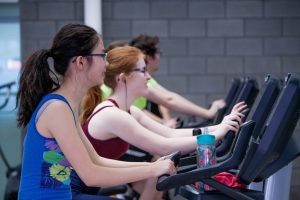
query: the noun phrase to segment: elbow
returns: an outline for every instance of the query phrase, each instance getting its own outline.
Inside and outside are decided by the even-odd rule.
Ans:
[[[81,177],[80,177],[82,181],[83,181],[86,186],[91,187],[100,187],[98,183],[97,185],[96,182],[93,177],[94,176],[91,176],[87,174],[85,175],[84,175]]]
[[[96,180],[96,179],[92,177],[89,181],[88,179],[87,182],[84,182],[86,186],[91,187],[101,187],[99,188],[106,187],[111,187],[117,185],[109,182],[100,182],[99,184],[99,180]]]
[[[84,182],[87,187],[102,187],[98,185],[94,182],[95,181],[90,180],[88,181],[86,181]]]
[[[86,186],[91,187],[108,187],[112,186],[112,185],[101,181],[100,183],[98,178],[97,180],[95,177],[95,175],[93,175],[83,180],[83,182],[84,182]]]
[[[104,187],[106,185],[105,182],[101,181],[103,179],[98,179],[96,175],[95,177],[95,173],[91,173],[95,171],[96,170],[82,170],[78,175],[77,179],[81,179],[81,180],[86,186],[91,187]],[[76,175],[75,178],[76,180]],[[73,176],[72,179],[74,178]]]
[[[176,103],[174,100],[174,98],[170,97],[168,98],[164,101],[164,105],[163,103],[162,105],[169,109],[171,109],[171,110],[175,107]]]

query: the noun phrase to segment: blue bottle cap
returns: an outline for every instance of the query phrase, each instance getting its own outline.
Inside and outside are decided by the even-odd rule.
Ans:
[[[215,136],[213,135],[206,134],[204,135],[198,135],[197,138],[197,144],[200,145],[214,145],[215,143]]]

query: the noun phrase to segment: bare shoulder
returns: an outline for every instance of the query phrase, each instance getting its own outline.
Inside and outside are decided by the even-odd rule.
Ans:
[[[127,119],[131,117],[128,113],[114,106],[104,108],[102,107],[104,106],[100,106],[97,109],[98,105],[95,110],[94,115],[91,119],[89,123],[89,127],[91,125],[101,126],[99,125],[109,125],[107,124],[114,125],[121,123],[119,122],[127,121]],[[101,108],[103,108],[102,110],[98,112],[97,111]],[[97,113],[95,113],[96,111]],[[119,123],[116,123],[117,122]]]
[[[71,110],[68,105],[64,102],[60,100],[55,100],[45,107],[37,122],[37,128],[40,133],[44,136],[49,137],[55,137],[55,133],[59,133],[64,132],[68,130],[76,128],[74,117]]]
[[[44,112],[54,116],[66,116],[72,114],[72,112],[70,108],[67,104],[67,103],[61,100],[57,100],[48,105]]]

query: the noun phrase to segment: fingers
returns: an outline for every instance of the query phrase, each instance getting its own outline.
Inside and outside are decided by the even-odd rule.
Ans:
[[[167,162],[168,174],[173,175],[177,173],[177,170],[175,166],[174,167],[174,162],[172,160],[168,159],[164,160]]]
[[[229,130],[234,132],[237,133],[239,129],[240,128],[237,128],[233,126],[229,126]]]
[[[245,104],[245,102],[243,101],[241,102],[239,102],[235,104],[233,108],[237,108]]]
[[[153,170],[154,174],[154,177],[157,177],[168,174],[169,175],[173,175],[177,173],[177,170],[175,166],[174,167],[174,162],[168,158],[162,157],[161,158],[156,161],[157,162],[152,163],[154,168]]]
[[[230,130],[236,132],[238,132],[239,129],[241,124],[242,124],[242,120],[244,116],[242,113],[232,113],[234,114],[230,114],[226,116],[225,116],[221,124],[222,127],[228,131]]]
[[[175,167],[173,161],[172,163],[171,167],[172,165],[171,170],[171,174],[169,175],[175,175],[177,172],[177,168]]]
[[[240,113],[233,113],[235,114],[230,114],[224,117],[223,121],[222,122],[222,123],[228,121],[236,121],[240,124],[242,124],[242,119],[244,118],[244,114]]]
[[[242,123],[242,119],[246,116],[242,113],[232,113],[230,114],[225,116],[222,121],[223,122],[230,120],[233,121],[231,120],[235,120],[237,121],[241,124]]]
[[[240,112],[244,110],[246,107],[247,109],[247,104],[244,102],[240,102],[236,104],[235,105],[232,109],[232,113],[235,112]]]
[[[236,132],[239,130],[240,126],[240,124],[236,121],[228,121],[224,123],[226,124],[228,129],[233,131]]]
[[[245,104],[241,106],[237,109],[236,108],[236,112],[241,112],[247,108],[247,105]]]

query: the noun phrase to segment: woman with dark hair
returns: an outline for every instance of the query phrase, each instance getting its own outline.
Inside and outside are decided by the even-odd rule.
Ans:
[[[86,185],[99,187],[116,185],[140,180],[165,174],[174,174],[176,170],[172,161],[161,159],[154,163],[130,163],[107,159],[99,156],[82,131],[78,118],[79,105],[83,97],[91,87],[102,84],[105,70],[106,58],[102,40],[95,30],[87,26],[78,24],[70,24],[63,27],[54,38],[52,46],[50,50],[42,49],[31,55],[22,69],[19,84],[19,89],[17,95],[17,101],[19,105],[18,120],[19,126],[28,127],[24,142],[24,150],[19,196],[19,200],[46,199],[71,199],[70,178],[71,173],[75,170]],[[62,83],[50,77],[56,77],[55,72],[62,76]],[[50,67],[47,61],[49,57],[53,59],[54,68]],[[87,195],[84,199],[90,199]]]
[[[169,117],[169,110],[184,114],[191,116],[194,116],[206,119],[213,119],[217,113],[218,109],[219,109],[225,106],[225,100],[221,99],[213,101],[209,109],[199,106],[188,100],[182,96],[163,87],[156,81],[152,76],[150,80],[152,83],[150,88],[149,86],[149,91],[146,97],[148,100],[157,104],[160,106],[160,110],[163,118],[168,119]],[[161,53],[159,43],[159,37],[145,34],[141,34],[130,41],[129,45],[137,48],[141,50],[146,56],[145,58],[148,71],[151,76],[158,70],[160,59]]]
[[[86,95],[82,104],[83,110],[81,117],[82,125],[84,132],[100,156],[113,159],[119,159],[128,149],[129,144],[133,145],[154,155],[163,156],[175,151],[180,150],[182,154],[186,154],[195,150],[197,145],[195,135],[200,133],[205,134],[211,134],[215,135],[217,140],[221,139],[229,130],[236,131],[239,129],[239,125],[243,116],[240,112],[247,106],[243,103],[240,103],[235,106],[231,114],[225,117],[221,124],[204,128],[199,130],[193,134],[193,129],[175,129],[169,128],[153,120],[146,115],[139,109],[134,106],[131,106],[133,101],[140,96],[144,96],[148,93],[147,82],[150,79],[144,59],[144,54],[138,49],[134,47],[127,46],[115,48],[108,52],[108,62],[104,83],[114,91],[108,100],[101,102],[97,95],[100,93],[98,88],[91,89]],[[134,187],[140,195],[140,200],[161,199],[160,194],[155,189],[156,179],[152,178],[138,184],[134,183]],[[78,180],[78,177],[72,177],[72,182]]]

